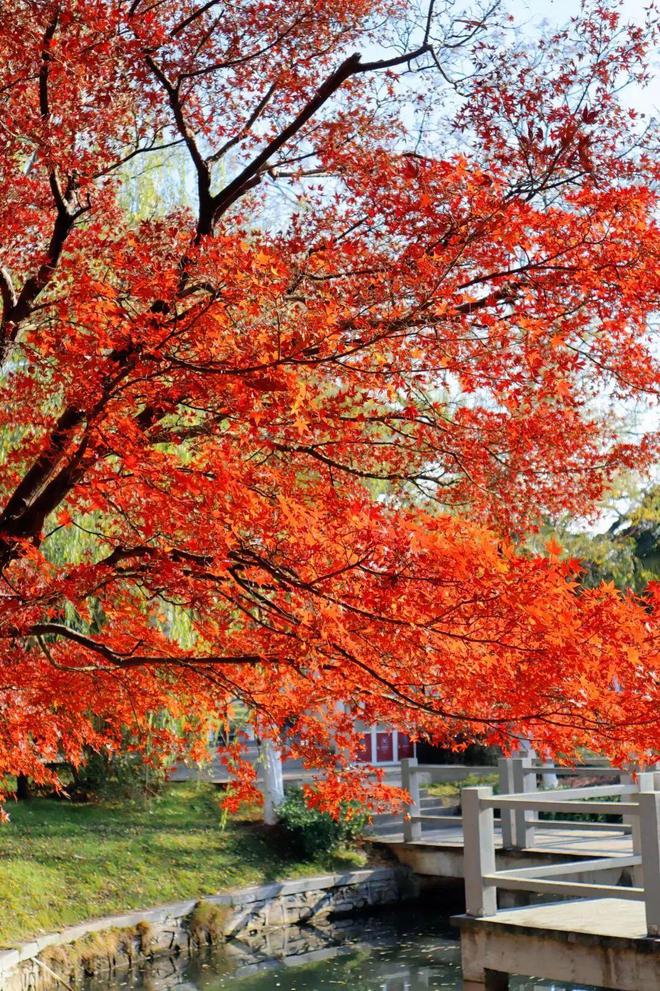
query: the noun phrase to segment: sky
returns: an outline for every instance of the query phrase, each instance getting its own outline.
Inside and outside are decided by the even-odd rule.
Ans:
[[[518,22],[529,18],[530,29],[538,28],[544,21],[551,25],[561,25],[577,13],[579,6],[579,0],[504,0],[505,7],[515,16]],[[626,95],[626,101],[642,112],[650,116],[658,113],[658,87],[655,86],[655,95],[651,88],[645,89],[635,88]],[[618,7],[623,18],[641,23],[645,16],[645,9],[649,7],[651,0],[619,0]],[[656,70],[660,61],[660,52],[657,51],[655,56]]]
[[[507,6],[515,14],[528,11],[534,19],[546,19],[551,22],[563,23],[578,11],[578,0],[508,0]],[[644,7],[648,6],[648,0],[619,0],[619,6],[622,14],[631,19],[638,19]]]

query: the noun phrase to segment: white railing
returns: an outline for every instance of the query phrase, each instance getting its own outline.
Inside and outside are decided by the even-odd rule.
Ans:
[[[420,788],[422,776],[426,783],[451,782],[458,783],[472,776],[483,776],[497,773],[497,767],[491,766],[444,765],[419,764],[416,758],[401,759],[401,770],[402,788],[411,796],[403,815],[403,832],[404,842],[420,842],[422,835],[422,822],[429,822],[439,826],[448,826],[462,823],[462,816],[424,814],[422,810]]]
[[[500,793],[504,795],[533,795],[550,775],[560,777],[615,778],[621,785],[630,784],[633,773],[602,763],[595,763],[587,765],[556,766],[541,762],[527,754],[499,759],[497,766],[441,765],[419,764],[415,758],[401,760],[402,787],[411,796],[403,815],[403,842],[421,842],[423,823],[433,824],[435,828],[463,824],[463,815],[442,815],[424,814],[421,803],[421,778],[428,782],[459,782],[474,776],[498,775]],[[539,818],[537,811],[530,806],[519,805],[511,808],[502,808],[500,817],[497,821],[501,829],[502,846],[506,849],[525,849],[535,846],[535,828],[568,830],[578,829],[582,832],[632,833],[634,827],[630,816],[622,815],[622,821],[610,823]],[[582,797],[598,797],[595,786],[589,786]],[[560,811],[571,812],[580,810],[566,807]],[[562,796],[566,796],[568,791],[561,789]],[[540,811],[552,811],[544,806]],[[602,794],[611,795],[610,789]],[[589,812],[598,811],[590,807]],[[621,815],[616,809],[614,814]]]
[[[554,790],[535,794],[529,792],[494,795],[492,787],[470,787],[462,789],[466,913],[473,916],[494,916],[497,912],[497,889],[530,891],[573,898],[614,897],[645,902],[647,933],[654,937],[660,936],[660,789],[660,776],[651,772],[639,773],[634,783]],[[626,816],[632,824],[633,856],[615,855],[551,865],[496,871],[494,808],[513,813],[519,823],[521,814],[538,813],[589,813]],[[632,867],[634,883],[632,887],[561,879],[571,876]],[[620,801],[600,800],[615,797]],[[533,777],[534,769],[524,777]]]

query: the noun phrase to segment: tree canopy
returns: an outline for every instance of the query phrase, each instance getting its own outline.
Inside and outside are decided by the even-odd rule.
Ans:
[[[464,732],[506,746],[514,733],[560,755],[588,745],[620,760],[657,753],[660,675],[652,598],[627,597],[608,583],[585,589],[553,541],[544,556],[524,552],[518,539],[548,513],[587,513],[620,469],[645,469],[657,454],[657,435],[626,437],[619,414],[629,399],[656,398],[659,378],[650,325],[658,300],[658,236],[651,132],[619,98],[626,81],[645,83],[653,27],[621,24],[614,2],[588,0],[567,29],[530,39],[498,11],[448,1],[310,0],[6,0],[0,43],[1,430],[3,467],[0,485],[0,771],[46,777],[44,761],[119,741],[124,726],[139,737],[152,713],[166,708],[183,734],[208,712],[227,712],[237,698],[256,714],[263,735],[287,725],[303,757],[328,767],[327,802],[355,794],[343,765],[355,750],[354,717],[386,721],[442,742]],[[127,210],[121,187],[132,168],[171,147],[185,154],[195,190],[195,209],[173,203],[146,216]],[[288,204],[272,222],[279,189]]]

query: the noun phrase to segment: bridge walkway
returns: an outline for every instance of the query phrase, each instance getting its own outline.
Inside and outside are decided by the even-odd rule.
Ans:
[[[632,836],[618,831],[596,833],[586,830],[581,830],[577,827],[563,830],[555,829],[544,831],[540,826],[535,829],[534,844],[524,849],[527,854],[538,853],[565,854],[600,857],[604,856],[621,857],[631,856],[633,852]],[[371,838],[371,842],[385,845],[398,854],[401,848],[412,849],[447,847],[462,850],[464,845],[463,825],[448,825],[444,827],[423,831],[421,838],[406,844],[402,830],[378,834]],[[499,850],[505,850],[501,828],[495,827],[495,847]]]

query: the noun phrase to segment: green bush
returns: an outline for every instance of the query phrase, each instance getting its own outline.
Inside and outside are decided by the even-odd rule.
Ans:
[[[142,754],[138,752],[124,751],[112,752],[104,750],[100,752],[90,751],[84,763],[74,771],[72,791],[76,797],[84,796],[102,798],[124,798],[131,799],[154,796],[160,792],[167,778],[167,765],[147,762]]]
[[[298,855],[309,857],[352,844],[363,831],[368,820],[367,814],[361,810],[358,802],[344,803],[338,819],[309,806],[306,802],[302,788],[297,787],[289,790],[285,800],[278,810],[281,826]]]
[[[539,819],[549,821],[590,822],[613,824],[620,823],[621,817],[617,814],[611,814],[589,813],[585,811],[579,812],[563,812],[559,813],[547,812],[539,812]],[[620,802],[620,796],[616,795],[605,800],[612,802]],[[603,797],[586,798],[585,801],[603,801]],[[571,785],[565,785],[559,787],[571,787]]]

